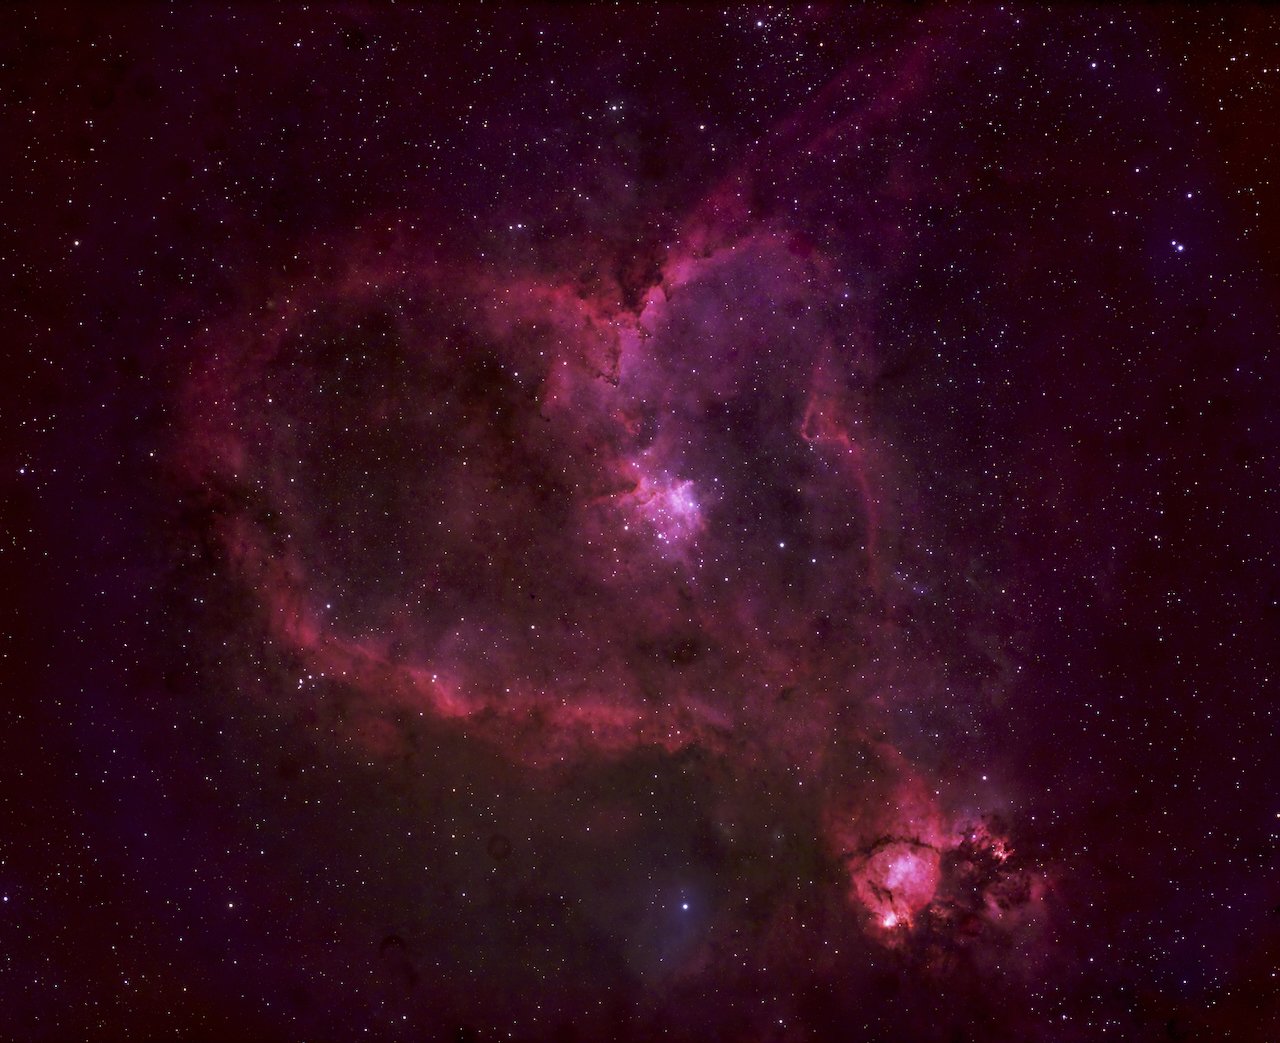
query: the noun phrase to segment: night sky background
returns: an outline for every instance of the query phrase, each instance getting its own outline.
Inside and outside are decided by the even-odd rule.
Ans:
[[[1280,1039],[1280,773],[1276,738],[1280,239],[1280,16],[1265,7],[460,6],[127,5],[9,7],[1,17],[3,339],[0,552],[0,1037],[16,1039],[590,1041],[1272,1041]]]

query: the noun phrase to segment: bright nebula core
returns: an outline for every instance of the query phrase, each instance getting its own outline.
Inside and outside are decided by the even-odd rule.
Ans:
[[[11,484],[15,559],[33,595],[7,603],[29,690],[13,708],[12,829],[0,849],[15,1039],[1030,1042],[1280,1039],[1274,688],[1276,463],[1275,164],[1280,18],[1257,11],[815,6],[124,8],[13,15],[22,167],[24,300]]]

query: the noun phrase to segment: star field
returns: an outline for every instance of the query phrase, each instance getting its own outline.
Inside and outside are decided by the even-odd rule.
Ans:
[[[12,167],[0,209],[7,279],[0,656],[6,687],[0,830],[0,1037],[27,1040],[867,1041],[1264,1041],[1280,1037],[1280,797],[1276,781],[1276,164],[1280,23],[1268,9],[610,5],[31,7],[5,13],[4,120]]]

